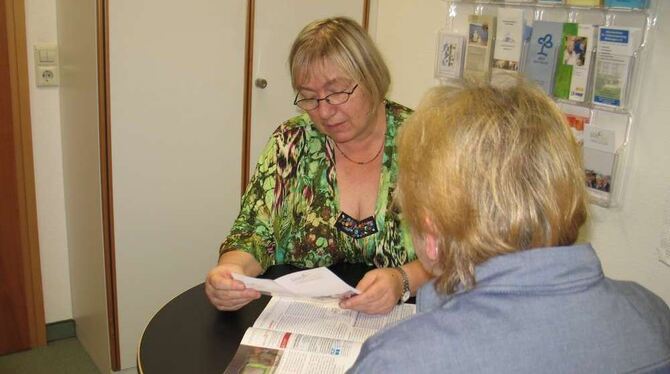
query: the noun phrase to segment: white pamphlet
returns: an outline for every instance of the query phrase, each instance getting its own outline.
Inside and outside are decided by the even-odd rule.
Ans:
[[[524,13],[523,9],[506,8],[499,8],[498,15],[493,67],[494,73],[502,71],[518,72],[524,41]]]
[[[255,278],[236,273],[232,273],[233,278],[244,283],[246,287],[255,289],[262,293],[277,296],[282,296],[316,298],[331,298],[338,299],[348,297],[361,292],[350,286],[327,268],[325,267],[317,268],[296,272],[280,277],[274,280]]]

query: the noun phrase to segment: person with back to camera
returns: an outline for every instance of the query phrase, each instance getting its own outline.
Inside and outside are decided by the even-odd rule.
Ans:
[[[398,141],[399,163],[397,198],[413,237],[418,258],[437,278],[423,286],[417,294],[417,315],[368,339],[350,373],[638,373],[670,373],[670,310],[662,299],[636,283],[609,279],[603,275],[599,260],[590,244],[575,244],[579,230],[587,218],[587,204],[580,150],[559,108],[541,91],[522,82],[511,87],[471,86],[460,89],[439,88],[430,92],[402,128]]]
[[[325,266],[340,262],[364,263],[378,267],[366,274],[356,287],[363,292],[341,302],[342,307],[370,313],[386,313],[430,278],[416,258],[409,235],[401,221],[399,212],[392,204],[397,171],[395,137],[399,127],[411,113],[409,109],[385,98],[390,82],[389,72],[379,52],[365,31],[355,21],[340,17],[311,22],[299,33],[288,56],[293,87],[297,92],[294,102],[304,113],[287,121],[276,129],[262,154],[242,200],[242,207],[229,235],[221,246],[219,264],[207,274],[205,290],[212,304],[220,310],[235,310],[261,296],[257,290],[244,288],[244,284],[231,278],[233,272],[256,277],[273,264],[290,264],[305,268]]]

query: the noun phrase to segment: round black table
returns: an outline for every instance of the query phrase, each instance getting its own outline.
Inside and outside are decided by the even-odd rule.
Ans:
[[[247,328],[252,325],[270,300],[270,296],[263,296],[237,311],[229,312],[218,311],[209,302],[204,290],[204,284],[200,284],[177,296],[158,311],[148,324],[140,340],[137,357],[138,372],[147,374],[162,373],[223,373],[236,351]],[[332,271],[349,284],[355,286],[365,273],[372,268],[361,264],[338,264],[330,267]],[[288,265],[270,267],[262,277],[272,279],[301,269]]]

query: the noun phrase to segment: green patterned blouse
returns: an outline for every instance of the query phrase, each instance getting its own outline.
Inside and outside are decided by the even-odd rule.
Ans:
[[[392,197],[397,175],[397,161],[395,140],[399,127],[411,113],[410,109],[387,100],[386,105],[387,124],[381,177],[374,218],[378,229],[377,233],[357,239],[342,232],[334,226],[340,214],[334,151],[326,136],[317,130],[307,114],[298,115],[284,123],[276,129],[261,156],[253,176],[242,199],[241,210],[227,238],[221,246],[220,254],[235,249],[243,250],[253,255],[260,263],[264,271],[273,264],[290,264],[304,268],[327,266],[339,262],[364,263],[378,267],[399,266],[416,258],[407,229],[401,223],[399,210],[393,204]]]

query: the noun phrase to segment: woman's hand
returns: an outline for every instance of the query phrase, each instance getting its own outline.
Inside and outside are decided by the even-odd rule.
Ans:
[[[231,311],[239,309],[251,301],[259,298],[261,294],[257,290],[245,287],[243,283],[232,278],[231,273],[235,273],[253,276],[257,276],[262,270],[259,263],[248,253],[240,251],[230,251],[221,256],[219,264],[208,273],[205,284],[205,291],[211,303],[219,310]]]
[[[236,310],[247,304],[251,301],[259,298],[260,294],[257,290],[245,287],[243,283],[232,278],[231,273],[243,274],[242,268],[233,264],[222,264],[212,269],[208,274],[206,279],[205,288],[206,293],[211,303],[219,310],[229,311]]]
[[[355,310],[370,314],[384,314],[390,312],[398,302],[402,293],[402,279],[400,274],[397,270],[390,268],[373,269],[366,273],[356,287],[362,293],[351,297],[339,303],[342,308]]]

